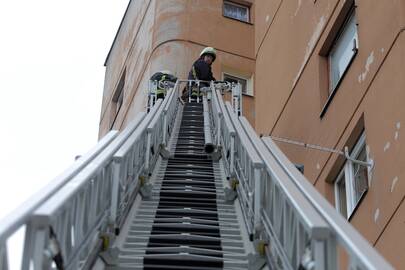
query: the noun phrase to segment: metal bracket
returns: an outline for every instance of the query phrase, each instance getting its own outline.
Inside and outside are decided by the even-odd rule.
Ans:
[[[369,162],[362,161],[351,158],[349,152],[347,145],[344,149],[344,154],[347,160],[348,160],[354,163],[358,164],[362,166],[366,166],[371,168],[371,170],[374,166],[374,160],[370,159]]]
[[[166,160],[170,158],[171,154],[169,150],[166,148],[164,144],[160,144],[160,150],[159,152],[162,157],[162,158]]]
[[[234,201],[237,197],[237,192],[234,190],[228,187],[227,187],[224,189],[225,201],[229,203],[233,203]]]
[[[153,186],[149,183],[147,184],[143,184],[145,185],[141,186],[140,191],[140,195],[141,193],[142,198],[147,199],[151,198],[152,194],[152,190]]]
[[[258,254],[261,256],[265,256],[265,249],[268,244],[265,240],[262,239],[258,239],[254,241],[254,245]]]
[[[222,155],[221,156],[221,152],[217,147],[216,152],[215,150],[212,154],[211,152],[211,157],[213,161],[217,161],[221,159]]]
[[[108,233],[104,233],[100,235],[100,238],[102,242],[102,245],[101,250],[103,251],[107,251],[109,249],[111,241],[113,237],[113,235]]]
[[[311,255],[311,251],[309,247],[306,247],[305,251],[302,257],[302,259],[298,268],[298,270],[314,270],[315,268],[315,263],[312,259]]]
[[[102,252],[99,255],[106,265],[111,266],[117,266],[119,262],[119,260],[118,262],[120,250],[117,248],[119,247],[112,247]]]
[[[56,269],[63,269],[64,261],[64,259],[62,255],[61,247],[53,228],[50,225],[49,230],[49,242],[48,246],[44,252],[44,254],[47,258],[55,263],[56,267]]]
[[[239,184],[239,180],[238,180],[235,178],[231,178],[230,183],[229,182],[231,189],[232,187],[232,190],[236,191],[237,187]]]
[[[237,179],[233,178],[231,178],[231,180],[229,182],[230,187],[226,187],[224,190],[225,200],[227,202],[233,202],[237,197],[237,186],[239,185],[239,181]]]
[[[266,261],[265,256],[264,256],[257,252],[258,253],[249,253],[248,256],[248,270],[258,270],[263,268],[266,263]],[[263,246],[263,251],[264,249],[264,244]]]
[[[151,198],[152,193],[152,189],[153,187],[148,181],[147,177],[143,176],[139,176],[140,185],[140,189],[139,191],[143,199],[146,199]]]

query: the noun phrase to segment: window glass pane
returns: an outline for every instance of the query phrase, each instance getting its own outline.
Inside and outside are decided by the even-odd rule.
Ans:
[[[336,43],[332,49],[330,53],[330,59],[331,85],[330,91],[333,91],[349,64],[355,52],[354,47],[358,40],[357,35],[357,31],[356,20],[353,12],[346,25]]]
[[[231,75],[225,74],[224,75],[224,81],[226,81],[232,83],[236,83],[234,84],[240,83],[242,88],[242,93],[246,93],[247,89],[247,80],[245,79],[236,77]]]
[[[336,189],[337,198],[336,199],[337,207],[342,215],[345,217],[347,217],[347,204],[346,189],[345,178],[345,174],[346,173],[342,172],[337,180]]]
[[[241,6],[228,2],[224,2],[224,16],[230,17],[239,20],[248,22],[249,18],[248,17],[248,13],[249,9],[246,7]]]
[[[357,164],[354,163],[353,166],[354,183],[353,186],[354,186],[355,206],[359,202],[363,194],[367,191],[368,187],[367,167]],[[360,152],[355,159],[362,161],[367,161],[366,148],[364,144]]]

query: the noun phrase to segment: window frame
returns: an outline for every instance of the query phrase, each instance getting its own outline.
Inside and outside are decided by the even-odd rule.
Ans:
[[[338,26],[338,30],[336,31],[331,43],[326,42],[321,50],[320,54],[326,58],[326,64],[325,68],[327,69],[327,86],[325,97],[326,95],[326,101],[323,106],[320,115],[320,119],[324,116],[327,110],[339,87],[358,53],[359,47],[358,23],[356,13],[356,6],[352,0],[352,2],[348,2],[350,6],[345,13],[344,16],[343,22]],[[335,52],[344,33],[348,28],[350,24],[349,24],[352,18],[354,18],[354,24],[356,30],[354,36],[352,48],[353,53],[352,53],[348,62],[344,70],[334,85],[333,82],[332,64],[331,55]],[[330,38],[328,36],[327,40]]]
[[[224,0],[223,2],[222,9],[222,13],[223,17],[224,17],[246,23],[250,24],[251,22],[250,6],[238,3],[232,1]],[[235,6],[236,7],[243,8],[247,10],[247,20],[242,20],[238,18],[233,17],[225,14],[225,6],[226,4]]]
[[[356,202],[355,185],[354,165],[352,161],[347,160],[342,168],[339,173],[334,183],[335,203],[335,207],[343,216],[343,214],[340,208],[341,202],[340,204],[339,184],[341,181],[345,181],[346,203],[346,217],[344,218],[350,219],[357,208],[366,194],[369,188],[369,171],[367,168],[367,189],[362,193]],[[364,146],[366,148],[366,136],[364,131],[363,131],[352,150],[349,157],[356,160]],[[366,149],[366,162],[370,160]],[[344,174],[344,177],[341,175]]]
[[[250,78],[248,78],[244,76],[238,75],[225,71],[223,72],[222,73],[222,80],[225,81],[225,77],[227,76],[232,77],[231,79],[235,78],[235,79],[239,80],[243,80],[246,81],[246,84],[245,93],[242,88],[242,95],[249,96],[254,96],[253,93],[253,89],[249,89],[252,87],[252,77]]]
[[[348,190],[347,192],[346,176],[345,178],[346,172],[346,166],[343,166],[338,175],[334,184],[335,202],[335,207],[339,213],[340,212],[343,215],[347,217],[348,209],[347,196]],[[341,207],[342,203],[339,201],[341,201],[340,194],[340,182],[344,182],[345,184],[345,201],[344,203],[346,207],[345,211],[343,214]]]
[[[124,92],[126,76],[126,71],[125,69],[121,76],[115,91],[112,97],[111,102],[111,115],[112,119],[110,127],[110,131],[112,129],[115,123],[123,104],[124,98],[125,93]]]
[[[354,5],[348,13],[343,24],[340,29],[327,55],[328,59],[329,87],[328,85],[329,97],[337,89],[340,83],[344,77],[358,51],[359,46],[357,24],[355,9]],[[351,40],[353,41],[352,48],[352,53],[343,72],[334,84],[333,78],[332,67],[332,58],[333,54],[337,51],[339,45],[342,45],[341,41],[344,34],[349,29],[351,20],[353,19],[354,26],[356,30],[354,33],[354,36]]]

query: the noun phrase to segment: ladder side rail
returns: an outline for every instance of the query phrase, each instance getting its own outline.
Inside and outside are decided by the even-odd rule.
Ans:
[[[6,246],[7,239],[22,227],[29,223],[31,216],[35,209],[54,194],[56,190],[57,190],[67,183],[73,177],[88,164],[110,143],[114,140],[118,133],[117,131],[110,131],[90,150],[84,155],[78,159],[66,170],[55,178],[47,185],[27,200],[15,210],[0,221],[0,246]]]
[[[286,181],[290,178],[282,169],[266,148],[249,123],[246,118],[242,116],[239,120],[243,129],[263,160],[265,165],[261,182],[262,191],[261,196],[261,220],[264,226],[264,230],[261,237],[264,241],[269,240],[274,251],[266,250],[273,256],[269,256],[274,262],[281,261],[283,269],[297,269],[303,258],[307,249],[311,251],[311,257],[314,261],[316,255],[320,254],[325,258],[327,254],[326,249],[329,241],[330,233],[329,226],[314,208],[291,181]],[[325,263],[317,261],[315,269],[326,269],[330,270],[338,268],[326,268]]]
[[[169,89],[165,99],[169,99],[168,100],[164,107],[163,112],[164,117],[163,126],[163,145],[166,146],[168,141],[170,137],[170,131],[169,127],[171,126],[172,116],[173,118],[173,112],[175,111],[176,107],[177,98],[178,88],[179,83],[177,82],[176,82],[173,88]]]
[[[156,101],[157,95],[157,82],[155,79],[154,81],[150,80],[148,82],[148,95],[147,108],[147,112],[151,111],[150,110],[154,105]]]
[[[0,246],[0,269],[3,270],[8,270],[9,268],[8,258],[8,254],[7,243],[5,243]]]
[[[217,98],[215,86],[214,86],[212,82],[211,87],[211,110],[212,118],[213,132],[216,145],[219,146],[221,143],[220,135],[221,131],[221,124],[222,112],[220,109],[218,102],[218,98]]]
[[[264,137],[262,139],[267,148],[280,165],[289,176],[290,178],[308,200],[327,222],[330,227],[339,246],[343,247],[349,256],[350,261],[349,265],[350,269],[371,269],[369,270],[385,269],[389,270],[394,269],[363,237],[360,233],[353,228],[351,224],[338,213],[329,203],[312,185],[295,167],[273,141],[270,137]],[[338,254],[332,254],[330,256],[336,255]]]
[[[235,139],[236,132],[232,124],[228,114],[226,111],[224,102],[223,101],[221,93],[218,91],[214,91],[215,97],[218,102],[219,108],[221,112],[222,116],[220,119],[219,125],[221,126],[220,134],[219,135],[221,143],[222,149],[222,155],[226,161],[224,165],[228,177],[234,177],[235,171],[234,172]]]
[[[51,228],[55,233],[60,249],[66,265],[76,263],[78,259],[91,253],[97,245],[92,241],[101,232],[105,232],[108,221],[111,204],[112,176],[113,178],[112,161],[113,155],[121,146],[138,126],[143,118],[141,113],[116,138],[74,177],[37,208],[30,219],[26,232],[26,239],[33,239],[33,243],[24,250],[23,269],[29,269],[30,262],[33,260],[34,265],[47,265],[50,259],[43,256],[44,252],[49,252],[50,239],[49,235]]]
[[[31,236],[29,232],[29,228],[32,221],[32,216],[35,210],[55,193],[59,189],[65,185],[92,160],[109,144],[116,138],[118,131],[113,130],[108,133],[89,151],[84,155],[78,159],[67,169],[61,174],[55,178],[47,185],[27,200],[16,209],[0,221],[0,246],[4,247],[4,254],[9,254],[7,242],[9,238],[22,228],[25,227],[25,238],[23,244],[23,253],[26,253],[28,249],[32,249],[33,245],[28,242]],[[3,265],[7,265],[8,261],[4,259],[2,262]],[[23,256],[21,266],[26,261]],[[6,268],[0,268],[1,269],[8,269]],[[0,267],[4,267],[1,264]]]
[[[170,138],[171,138],[173,132],[173,128],[176,118],[177,113],[179,108],[179,94],[181,83],[177,81],[173,89],[174,93],[172,99],[169,101],[168,106],[168,120],[166,124],[167,125],[166,127],[168,136],[166,138],[165,144],[167,147]]]
[[[240,201],[241,207],[247,218],[246,223],[250,225],[250,233],[251,237],[259,234],[260,228],[260,207],[259,196],[261,188],[260,185],[260,179],[264,165],[263,162],[241,126],[236,114],[234,113],[230,103],[226,101],[226,108],[233,126],[236,131],[235,142],[235,171],[237,174],[239,182],[237,189]]]
[[[178,93],[177,88],[178,90],[178,85],[176,82],[175,88],[172,89],[172,94],[171,98],[167,104],[168,105],[168,109],[166,113],[165,114],[166,119],[163,126],[163,131],[166,135],[164,138],[163,143],[165,147],[169,144],[169,140],[172,134],[173,128],[174,119],[175,119],[178,107],[179,102],[178,99]]]
[[[122,227],[133,201],[137,194],[139,187],[139,180],[144,172],[146,160],[149,160],[147,149],[148,136],[147,132],[147,128],[157,113],[160,108],[162,108],[162,100],[158,100],[141,122],[138,127],[126,141],[116,152],[113,157],[113,189],[111,193],[111,207],[109,220],[109,224],[116,230]]]
[[[167,98],[162,101],[160,98],[158,102],[161,102],[161,106],[156,112],[150,123],[147,128],[147,136],[148,134],[147,143],[147,151],[149,159],[146,160],[145,165],[145,172],[147,176],[150,176],[153,170],[158,158],[160,151],[161,144],[163,143],[163,127],[164,117],[163,110],[168,100]]]
[[[130,152],[130,155],[124,158],[125,162],[125,165],[122,170],[120,170],[118,182],[120,189],[120,193],[117,194],[120,196],[117,212],[116,221],[117,228],[122,228],[131,207],[138,193],[139,189],[144,183],[143,181],[144,163],[146,152],[147,135],[145,130],[137,130],[134,135],[135,139]]]
[[[156,102],[155,107],[157,104],[157,109],[152,113],[149,114],[153,115],[152,119],[148,126],[146,130],[147,132],[147,147],[145,159],[145,175],[149,175],[154,164],[153,160],[155,159],[157,153],[159,152],[155,145],[156,140],[156,129],[159,129],[160,132],[161,130],[161,126],[164,124],[160,124],[160,129],[156,124],[162,120],[162,111],[163,107],[161,106],[162,102],[162,99],[160,99]]]
[[[132,203],[132,200],[136,194],[139,183],[139,177],[143,171],[146,149],[146,128],[149,124],[153,116],[154,111],[156,111],[158,107],[153,107],[150,114],[140,113],[143,118],[138,127],[118,150],[113,156],[113,189],[111,194],[112,198],[110,217],[110,224],[116,228],[120,228]]]
[[[138,192],[140,185],[144,184],[142,174],[145,170],[144,163],[146,159],[148,133],[147,132],[147,128],[158,112],[159,106],[154,106],[150,112],[146,116],[144,121],[139,126],[139,127],[114,155],[115,172],[114,185],[113,200],[110,220],[112,225],[117,229],[121,228],[136,196]],[[174,117],[176,109],[178,92],[176,94],[176,85],[165,98],[167,100],[166,104],[161,103],[161,108],[163,108],[163,114],[166,110],[167,114],[163,117],[169,116],[166,120],[167,129],[171,130],[174,122],[170,118]],[[166,129],[163,125],[162,130]]]
[[[223,102],[221,94],[218,91],[217,93],[219,104],[222,114],[220,125],[221,127],[220,139],[222,147],[222,151],[226,161],[225,164],[225,168],[228,178],[231,178],[235,176],[234,157],[235,159],[235,140],[236,132],[232,124],[228,114],[226,111],[224,102]]]
[[[106,199],[105,195],[111,193],[113,173],[111,158],[107,153],[96,158],[94,163],[87,167],[39,208],[35,212],[33,216],[33,233],[46,232],[52,228],[55,233],[55,238],[58,243],[61,254],[64,260],[65,269],[74,269],[72,263],[76,261],[81,257],[87,260],[86,255],[90,254],[96,248],[98,243],[92,240],[101,237],[101,232],[106,231],[109,219],[109,213],[111,206],[111,199]],[[50,257],[43,256],[35,259],[40,260],[39,265],[50,264]],[[43,239],[44,246],[38,247],[46,252],[51,241]]]

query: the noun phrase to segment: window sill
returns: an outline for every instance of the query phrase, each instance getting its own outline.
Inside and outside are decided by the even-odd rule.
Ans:
[[[242,96],[253,97],[255,96],[252,94],[246,93],[242,93]]]
[[[253,23],[241,20],[231,17],[223,15],[224,18],[239,22],[250,25],[254,26],[252,25],[254,25]]]
[[[328,108],[338,89],[345,76],[356,56],[358,51],[358,49],[356,49],[351,58],[346,68],[336,85],[331,93],[328,97],[325,104],[322,109],[320,113],[320,118],[322,119],[324,115],[325,115]]]

